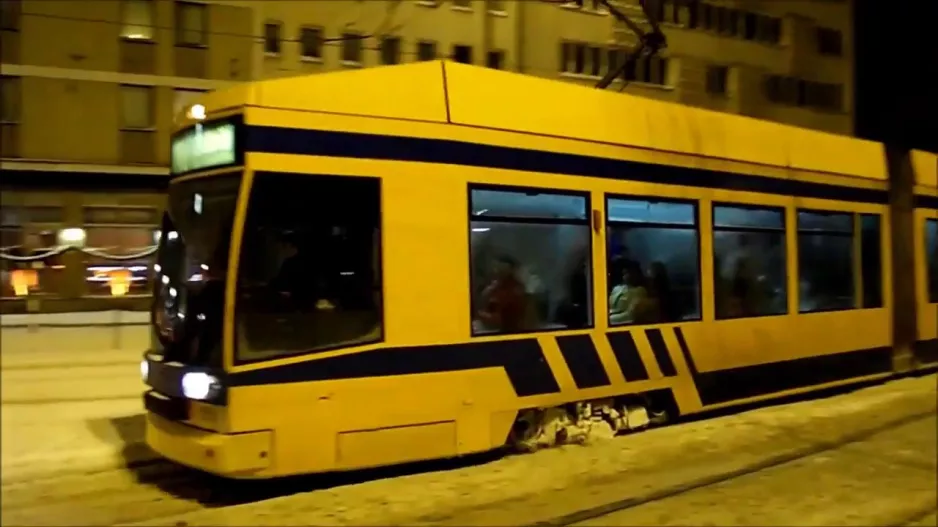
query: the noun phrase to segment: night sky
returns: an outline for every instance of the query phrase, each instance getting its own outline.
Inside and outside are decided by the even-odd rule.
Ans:
[[[938,0],[855,0],[856,104],[856,134],[861,137],[906,147],[938,152]]]

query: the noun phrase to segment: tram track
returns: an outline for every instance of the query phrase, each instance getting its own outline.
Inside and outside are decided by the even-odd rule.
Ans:
[[[737,469],[710,475],[650,492],[644,494],[581,509],[545,520],[532,523],[529,527],[565,527],[577,525],[649,504],[660,502],[757,474],[776,468],[865,441],[879,435],[909,424],[932,418],[936,415],[936,410],[929,410],[908,415],[892,420],[872,428],[847,434],[835,441],[821,441],[804,448],[770,457],[764,460]],[[910,525],[932,513],[936,507],[930,506],[910,511],[907,518],[897,518],[896,522],[889,522],[888,525]],[[927,470],[934,467],[915,463],[915,468]]]
[[[562,462],[565,471],[555,486],[527,483],[537,454],[514,456],[490,466],[481,459],[351,473],[301,477],[260,483],[225,480],[159,460],[106,471],[64,474],[3,484],[2,524],[19,525],[99,525],[116,524],[165,525],[169,524],[216,525],[220,514],[236,514],[243,524],[265,524],[281,514],[303,514],[290,524],[358,523],[363,525],[412,524],[490,525],[495,524],[574,525],[621,511],[673,500],[778,467],[861,442],[898,427],[936,416],[932,387],[927,392],[896,399],[876,397],[876,405],[844,404],[837,410],[816,410],[818,417],[802,417],[806,409],[767,409],[766,418],[741,418],[723,434],[723,426],[707,421],[658,432],[654,438],[640,434],[593,446],[570,447],[541,458],[535,464]],[[575,458],[594,448],[627,459],[639,450],[666,464],[669,459],[681,462],[677,467],[648,463],[633,466],[625,463],[620,470],[594,471],[583,480]],[[920,527],[919,521],[933,512],[912,508],[884,524]],[[920,459],[913,455],[896,459],[896,464],[921,473],[934,470],[931,456]],[[671,447],[663,449],[653,446],[677,440],[681,450],[695,445],[724,444],[688,457]],[[500,480],[514,490],[497,492],[465,484]],[[513,520],[492,521],[492,509],[512,509]],[[550,508],[529,507],[528,498],[554,500]],[[504,470],[506,465],[518,465],[510,479],[490,475]],[[429,496],[430,506],[419,494],[429,487],[444,494]],[[905,409],[902,417],[891,419],[885,410]],[[543,492],[550,489],[567,495],[561,499]],[[605,487],[602,493],[591,495],[590,487]],[[791,414],[794,421],[767,416]],[[782,447],[786,453],[764,459]],[[685,444],[681,437],[701,437]],[[828,402],[809,403],[826,409]],[[474,499],[464,499],[471,486]],[[864,430],[843,434],[859,425]],[[356,511],[347,520],[343,511]],[[234,504],[236,509],[214,512]],[[631,491],[632,497],[614,499]],[[706,452],[718,457],[709,462]],[[583,507],[570,513],[577,503]]]

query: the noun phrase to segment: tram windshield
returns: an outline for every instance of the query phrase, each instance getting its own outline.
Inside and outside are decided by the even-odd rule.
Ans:
[[[221,340],[225,285],[230,243],[240,179],[240,174],[191,179],[170,185],[168,207],[163,217],[157,263],[155,267],[153,318],[155,339],[165,355],[165,360],[202,365],[221,366]]]

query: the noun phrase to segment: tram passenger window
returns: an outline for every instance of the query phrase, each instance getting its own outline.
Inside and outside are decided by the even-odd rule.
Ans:
[[[696,204],[691,203],[636,200],[609,198],[607,202],[607,223],[608,227],[607,256],[609,325],[648,324],[700,319],[699,240]]]
[[[805,211],[798,211],[798,225],[799,299],[799,312],[804,313],[850,309],[855,307],[854,293],[853,238],[853,215],[848,213],[832,213]]]
[[[564,194],[535,190],[501,190],[490,188],[473,188],[470,192],[472,335],[482,335],[527,332],[555,329],[592,327],[592,316],[589,205],[587,196],[578,194]]]
[[[382,314],[380,248],[380,179],[368,178],[261,173],[256,174],[251,191],[240,254],[237,309],[238,329],[238,362],[247,362],[372,343],[382,339]]]
[[[861,214],[860,218],[861,270],[862,274],[863,308],[878,308],[883,306],[882,282],[883,278],[882,273],[881,219],[879,214]]]
[[[928,219],[926,222],[926,232],[925,249],[927,261],[927,278],[929,286],[928,290],[929,294],[928,298],[930,303],[938,303],[938,219]]]
[[[715,206],[713,212],[714,234],[714,276],[716,299],[716,318],[723,319],[787,314],[786,250],[784,209],[779,208],[762,208],[739,206]]]

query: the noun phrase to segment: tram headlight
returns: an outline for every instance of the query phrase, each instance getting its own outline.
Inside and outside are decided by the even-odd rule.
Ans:
[[[199,400],[205,400],[217,393],[220,386],[218,379],[213,376],[203,372],[188,372],[182,378],[182,390],[185,397],[190,399]]]
[[[143,381],[146,382],[148,378],[149,368],[149,364],[148,362],[145,358],[142,362],[141,360],[140,368],[141,376]]]

